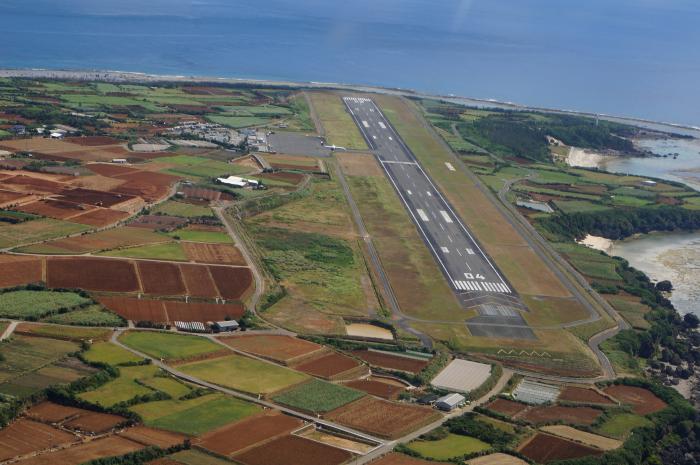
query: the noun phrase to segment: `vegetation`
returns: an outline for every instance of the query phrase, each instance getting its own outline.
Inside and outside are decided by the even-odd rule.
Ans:
[[[87,326],[91,326],[116,327],[125,325],[125,321],[119,316],[109,311],[105,310],[100,305],[91,305],[91,306],[66,313],[61,313],[53,315],[43,320],[50,323],[70,325]]]
[[[121,365],[126,365],[138,363],[142,361],[141,358],[118,346],[108,342],[101,342],[90,345],[87,351],[82,354],[83,358],[88,362],[105,364],[114,366]]]
[[[489,444],[472,437],[453,434],[447,434],[444,438],[431,441],[423,440],[419,440],[412,442],[408,445],[409,450],[415,452],[421,456],[430,459],[442,461],[459,458],[487,450],[490,448]]]
[[[70,292],[61,292],[38,290],[19,290],[0,294],[0,317],[23,319],[34,321],[51,314],[68,312],[78,307],[86,306],[91,303],[91,300],[76,293]]]

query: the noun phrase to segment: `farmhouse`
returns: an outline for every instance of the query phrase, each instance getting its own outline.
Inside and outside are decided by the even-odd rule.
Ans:
[[[241,188],[249,186],[256,187],[259,185],[259,182],[255,180],[247,179],[236,176],[229,176],[225,178],[217,178],[217,181],[223,184]]]
[[[215,332],[232,332],[237,330],[240,326],[238,322],[234,320],[228,321],[221,321],[213,323],[212,328]]]
[[[451,411],[465,404],[466,398],[462,395],[456,393],[452,393],[437,399],[434,405],[440,410],[445,411]]]

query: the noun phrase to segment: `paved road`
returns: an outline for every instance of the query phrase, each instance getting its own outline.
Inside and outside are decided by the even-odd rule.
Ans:
[[[19,322],[15,321],[11,321],[7,328],[5,330],[1,336],[0,334],[0,341],[3,341],[9,338],[14,332]]]
[[[473,306],[476,300],[485,295],[499,297],[501,302],[516,305],[520,302],[513,288],[481,248],[479,244],[423,169],[415,157],[373,101],[362,97],[343,97],[344,103],[398,194],[457,296],[466,307]],[[446,165],[445,169],[456,169],[451,165]]]

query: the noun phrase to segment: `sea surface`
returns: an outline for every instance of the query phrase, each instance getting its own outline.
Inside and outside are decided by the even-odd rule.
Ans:
[[[409,88],[426,92],[496,99],[530,105],[622,115],[700,126],[700,3],[696,0],[429,0],[355,0],[346,2],[319,0],[0,0],[0,67],[21,67],[118,70],[164,74],[353,83]]]

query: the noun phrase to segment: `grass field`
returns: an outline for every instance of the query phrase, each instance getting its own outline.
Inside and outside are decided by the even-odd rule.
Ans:
[[[348,182],[365,224],[371,235],[402,311],[414,317],[428,319],[462,320],[465,316],[432,256],[423,242],[390,184],[384,177],[348,176]]]
[[[368,148],[359,130],[351,117],[345,108],[345,106],[340,97],[336,94],[324,92],[309,92],[312,104],[323,126],[328,143],[333,144],[351,149],[364,150]]]
[[[17,249],[17,251],[23,253],[46,254],[73,254],[95,252],[103,250],[165,241],[169,239],[162,234],[150,231],[144,228],[126,227],[118,227],[91,234],[78,236],[66,239],[60,239]]]
[[[651,308],[641,302],[614,296],[606,296],[606,299],[615,309],[619,313],[635,328],[640,329],[647,329],[650,327],[650,323],[643,316],[651,310]]]
[[[614,415],[595,429],[597,433],[617,439],[624,439],[629,436],[629,435],[634,428],[652,425],[651,421],[641,416],[629,413],[623,413]]]
[[[269,394],[309,379],[306,375],[272,364],[236,355],[232,355],[215,359],[186,364],[179,367],[180,371],[218,385],[253,394]]]
[[[93,343],[88,350],[82,356],[87,360],[93,362],[99,362],[111,365],[118,365],[128,363],[133,363],[141,361],[141,358],[122,348],[108,342]]]
[[[106,251],[97,255],[126,258],[147,259],[152,259],[174,261],[188,261],[184,251],[178,242],[169,242],[171,243],[149,245],[133,247],[118,250]]]
[[[192,435],[199,435],[220,427],[228,423],[235,422],[261,411],[258,406],[238,399],[218,394],[212,394],[185,401],[162,401],[143,404],[131,409],[144,418],[146,425]]]
[[[193,449],[181,451],[168,457],[173,460],[178,464],[189,465],[230,465],[231,461],[218,458],[206,453]]]
[[[0,352],[3,356],[0,360],[0,383],[10,380],[48,365],[64,357],[68,354],[79,350],[79,345],[73,342],[46,338],[38,338],[14,335],[11,340],[0,345]]]
[[[35,320],[55,312],[69,310],[82,305],[88,304],[90,300],[75,293],[69,292],[39,291],[21,290],[0,294],[0,317],[8,318],[27,319]]]
[[[160,371],[155,365],[142,365],[144,366],[122,367],[119,368],[120,376],[94,390],[82,393],[78,395],[79,399],[98,404],[104,407],[111,407],[118,403],[130,400],[137,396],[148,395],[154,391],[136,382],[136,380],[145,380],[153,377]]]
[[[212,122],[216,123],[236,129],[254,126],[263,126],[269,123],[270,119],[264,117],[246,116],[230,116],[208,115],[207,119]]]
[[[4,223],[0,224],[0,248],[9,248],[66,236],[90,230],[90,226],[47,218],[38,219],[17,224],[12,224]]]
[[[174,165],[162,171],[165,173],[184,177],[185,179],[196,180],[200,178],[208,178],[220,177],[229,174],[242,174],[251,170],[224,162],[201,157],[185,155],[175,155],[177,156],[160,158],[157,162],[162,163]]]
[[[150,331],[131,331],[123,334],[119,340],[124,344],[138,351],[156,358],[160,358],[168,360],[178,360],[214,352],[221,350],[221,346],[203,337],[185,335],[162,332]]]
[[[190,387],[170,376],[159,376],[144,380],[144,384],[153,389],[166,393],[174,399],[178,399],[191,392]]]
[[[312,380],[273,397],[275,402],[294,408],[309,412],[318,413],[324,413],[333,410],[364,396],[364,393],[356,390],[316,379]]]
[[[447,460],[469,454],[484,451],[490,448],[489,444],[472,437],[452,434],[448,434],[446,438],[435,441],[426,441],[420,440],[409,443],[408,447],[426,458],[436,460]]]
[[[167,215],[184,217],[187,218],[205,216],[214,216],[213,212],[210,207],[195,205],[171,200],[162,203],[152,208],[151,213],[162,213]]]

